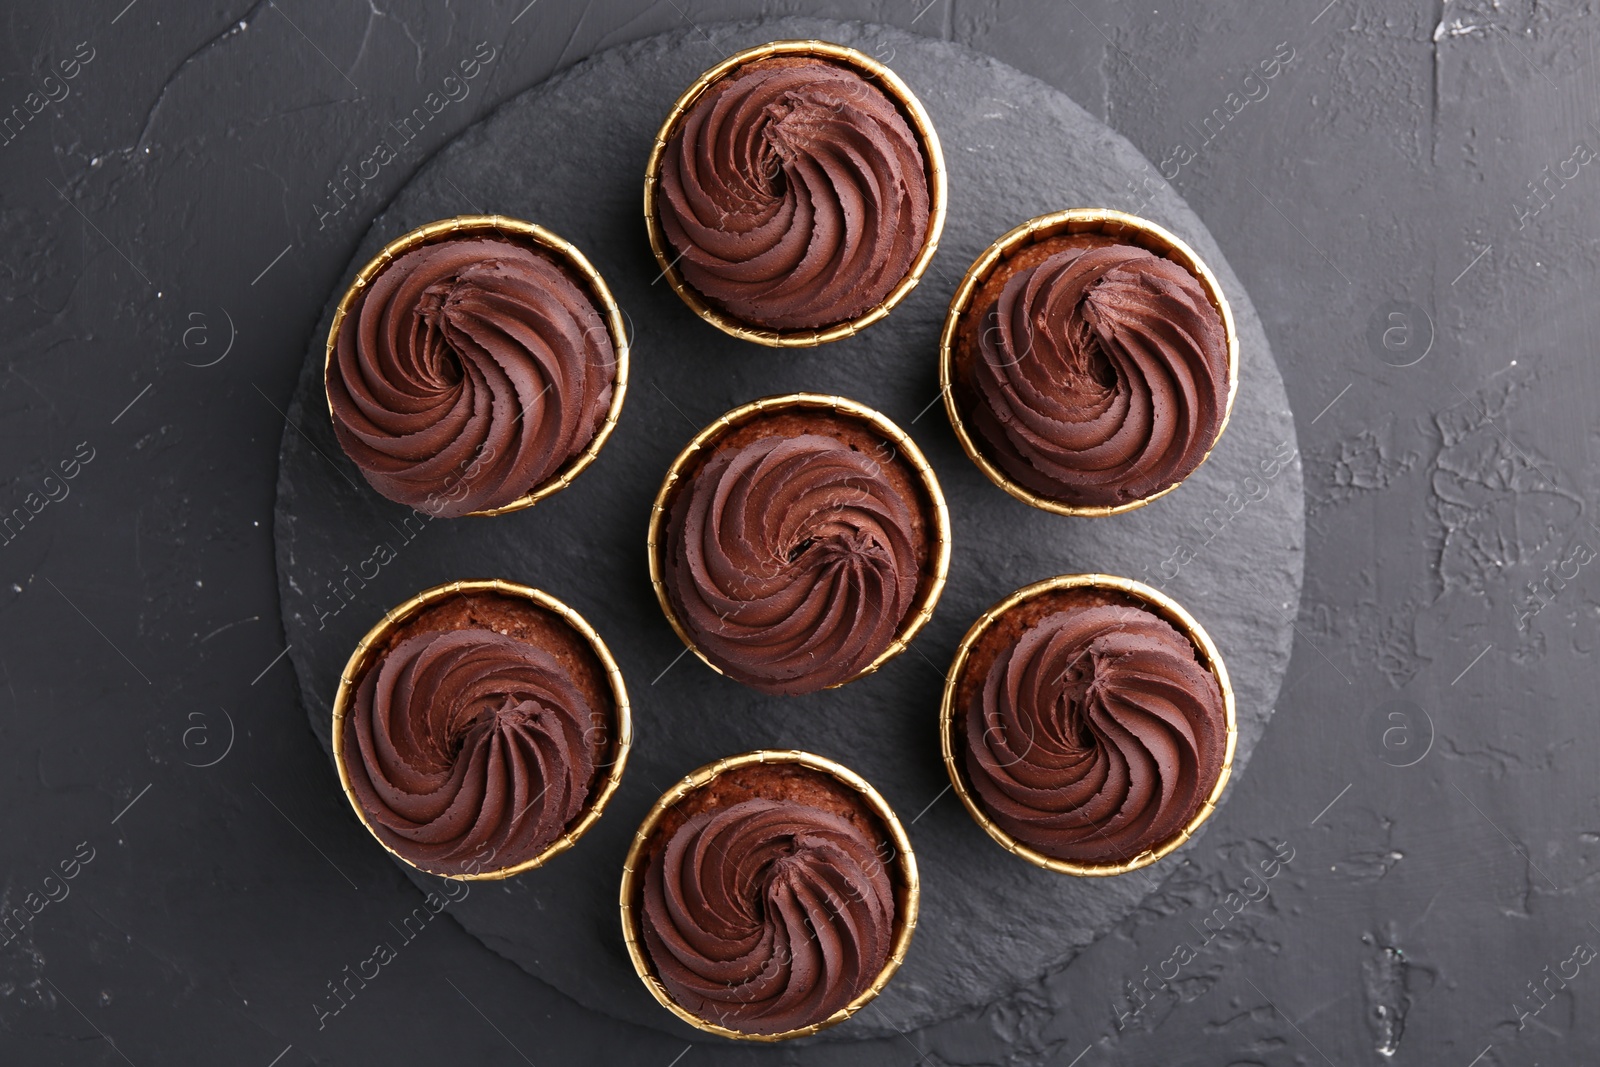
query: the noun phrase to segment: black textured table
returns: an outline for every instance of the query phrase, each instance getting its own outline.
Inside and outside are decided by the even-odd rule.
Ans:
[[[1142,152],[1117,206],[1155,214],[1186,200],[1255,307],[1288,391],[1305,479],[1305,584],[1298,603],[1257,603],[1264,633],[1292,623],[1293,651],[1270,724],[1201,841],[1151,869],[1153,890],[1068,963],[916,1030],[889,1022],[783,1050],[694,1041],[591,1010],[561,994],[563,959],[537,980],[442,912],[373,844],[340,795],[294,678],[311,653],[282,628],[272,518],[292,389],[327,303],[386,206],[446,143],[522,91],[606,48],[677,31],[687,67],[710,66],[737,38],[725,21],[794,13],[797,5],[566,3],[165,5],[118,0],[86,10],[11,13],[0,103],[0,389],[6,482],[0,508],[0,704],[5,706],[0,1063],[429,1063],[1448,1064],[1582,1063],[1600,1056],[1597,739],[1590,693],[1600,600],[1594,589],[1588,298],[1594,268],[1599,134],[1586,11],[1576,5],[1311,3],[1301,5],[915,2],[805,5],[804,14],[883,23],[985,52],[1061,90]],[[411,588],[375,586],[348,609],[370,619]],[[958,635],[964,603],[928,635],[934,652]],[[938,261],[957,274],[975,249],[961,246]],[[632,137],[596,112],[594,137]],[[531,143],[529,172],[560,145]],[[1146,561],[1155,576],[1188,543]]]

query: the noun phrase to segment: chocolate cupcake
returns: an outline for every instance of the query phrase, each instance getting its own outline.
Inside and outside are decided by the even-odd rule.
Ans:
[[[646,171],[645,212],[651,245],[670,284],[694,311],[732,335],[770,345],[812,345],[848,336],[886,314],[916,283],[936,249],[946,209],[942,157],[931,123],[910,89],[887,68],[854,49],[813,41],[775,42],[739,53],[705,73],[678,101],[658,135]]]
[[[1205,460],[1226,424],[1237,382],[1236,342],[1229,308],[1213,275],[1180,240],[1154,224],[1116,211],[1075,210],[1037,218],[1005,235],[973,265],[952,301],[941,343],[941,375],[947,409],[964,449],[995,483],[1035,506],[1066,514],[1105,515],[1136,508],[1175,488]]]
[[[867,407],[839,397],[797,394],[759,400],[728,413],[697,435],[671,467],[653,507],[649,536],[651,577],[664,613],[681,638],[711,667],[764,693],[800,694],[841,685],[870,672],[904,648],[929,617],[942,589],[949,564],[949,519],[937,480],[916,445],[894,423]]]
[[[620,413],[627,377],[627,342],[619,311],[601,277],[575,247],[535,225],[496,216],[459,218],[431,224],[395,240],[362,270],[337,308],[328,340],[325,385],[336,437],[346,454],[378,493],[436,517],[499,513],[527,506],[563,487],[594,459]]]
[[[1215,807],[1229,774],[1235,739],[1233,699],[1224,664],[1207,635],[1181,607],[1154,589],[1124,578],[1072,574],[1026,587],[987,612],[965,636],[948,677],[941,716],[944,758],[954,786],[973,817],[1003,846],[1038,865],[1073,874],[1116,874],[1147,865],[1186,841]]]
[[[618,784],[632,738],[628,702],[618,668],[598,635],[573,610],[541,591],[500,581],[455,582],[423,592],[388,614],[358,646],[342,676],[334,707],[333,746],[342,784],[360,819],[389,851],[421,870],[455,879],[502,878],[537,866],[572,845],[595,819]]]
[[[728,1037],[772,1041],[802,1036],[840,1022],[878,994],[902,961],[915,926],[919,892],[917,871],[909,841],[893,812],[868,783],[837,763],[798,751],[763,751],[723,759],[690,775],[657,801],[638,830],[625,864],[621,901],[624,935],[637,972],[659,1002],[700,1030]]]

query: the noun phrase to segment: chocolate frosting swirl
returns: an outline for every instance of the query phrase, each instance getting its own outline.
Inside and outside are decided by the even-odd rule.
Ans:
[[[974,413],[974,427],[990,446],[991,458],[1015,481],[1043,496],[1077,506],[1111,506],[1137,500],[1184,479],[1199,465],[1219,434],[1228,396],[1228,349],[1222,319],[1193,275],[1174,262],[1133,246],[1114,245],[1061,251],[1008,279],[998,300],[984,312],[973,376],[982,401]]]
[[[532,644],[484,628],[418,633],[398,643],[362,680],[345,721],[344,762],[351,789],[381,840],[400,855],[425,869],[441,873],[479,873],[511,866],[534,857],[556,839],[583,808],[594,780],[600,739],[591,707],[553,655]]]
[[[617,361],[608,328],[584,291],[554,262],[531,249],[503,240],[475,238],[438,242],[407,252],[379,273],[343,321],[326,381],[336,434],[343,449],[374,488],[388,498],[438,516],[455,516],[507,505],[543,483],[593,439],[610,407]]]
[[[774,329],[818,328],[852,320],[885,299],[907,274],[924,244],[930,223],[930,194],[922,151],[912,130],[886,94],[850,69],[820,59],[777,59],[750,64],[717,83],[688,111],[666,147],[662,163],[659,218],[684,280],[714,304],[742,321]]]
[[[772,436],[714,454],[673,501],[664,571],[668,592],[680,622],[704,656],[732,678],[766,693],[807,694],[845,681],[862,671],[891,644],[918,588],[921,563],[913,506],[899,494],[876,460],[827,435],[802,434],[794,437]]]
[[[697,1017],[746,1033],[778,1033],[820,1022],[847,1005],[877,978],[890,956],[894,935],[895,908],[889,872],[871,840],[844,818],[802,803],[754,799],[699,814],[688,820],[647,864],[643,890],[644,940],[659,977],[672,999]]]
[[[1106,606],[1056,612],[1041,620],[997,656],[971,700],[966,719],[966,769],[981,805],[1000,827],[1023,844],[1057,859],[1096,864],[1124,862],[1173,838],[1200,809],[1220,775],[1227,734],[1223,696],[1215,676],[1198,662],[1191,643],[1164,620],[1136,607]]]

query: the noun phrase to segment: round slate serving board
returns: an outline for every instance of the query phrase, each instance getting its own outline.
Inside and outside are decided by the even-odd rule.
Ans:
[[[597,461],[572,487],[521,513],[400,526],[408,512],[371,492],[334,442],[321,387],[323,346],[337,291],[307,352],[282,445],[275,528],[283,623],[312,729],[326,748],[336,681],[352,647],[387,608],[425,587],[458,578],[500,577],[541,587],[578,609],[604,636],[624,673],[635,708],[637,744],[611,807],[571,852],[504,884],[479,883],[449,914],[488,946],[590,1008],[696,1037],[653,1002],[628,965],[615,900],[627,841],[653,800],[684,773],[721,756],[760,747],[804,748],[846,763],[874,783],[907,822],[924,880],[920,923],[906,964],[875,1005],[819,1039],[873,1036],[917,1026],[991,1000],[1061,965],[1131,912],[1184,853],[1120,878],[1079,879],[1039,870],[1002,852],[950,796],[938,749],[937,718],[944,671],[964,630],[983,609],[1023,584],[1063,572],[1098,570],[1143,579],[1176,597],[1208,630],[1223,652],[1238,695],[1239,739],[1233,774],[1241,775],[1270,715],[1288,660],[1302,568],[1303,492],[1291,411],[1257,314],[1204,226],[1129,143],[1045,84],[959,46],[859,24],[788,19],[691,29],[610,50],[513,99],[441,151],[375,221],[346,278],[394,236],[439,217],[496,212],[540,223],[579,245],[608,281],[633,328],[632,382],[619,426]],[[918,288],[885,320],[852,339],[811,350],[775,351],[729,338],[694,316],[659,278],[641,217],[641,176],[655,130],[681,89],[729,52],[772,39],[815,37],[854,46],[891,65],[924,101],[943,142],[951,190],[941,250]],[[1067,519],[1027,507],[988,482],[959,449],[937,397],[937,342],[944,309],[967,266],[995,238],[1025,218],[1070,206],[1114,207],[1150,217],[1183,237],[1217,272],[1236,314],[1243,364],[1231,426],[1209,461],[1177,492],[1125,516]],[[955,540],[950,579],[934,618],[912,647],[875,674],[844,688],[797,698],[764,697],[714,673],[682,647],[659,610],[648,579],[644,539],[652,497],[675,454],[703,426],[731,407],[763,395],[803,390],[844,394],[881,410],[914,436],[939,475],[950,505]],[[385,544],[395,556],[370,576]],[[405,868],[422,886],[436,880]]]

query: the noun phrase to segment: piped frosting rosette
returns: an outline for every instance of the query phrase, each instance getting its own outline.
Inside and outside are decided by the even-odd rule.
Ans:
[[[973,380],[981,400],[969,415],[991,458],[1010,477],[1031,491],[1073,506],[1116,506],[1145,497],[1184,479],[1200,464],[1214,443],[1226,415],[1229,393],[1228,340],[1221,318],[1194,276],[1176,263],[1141,248],[1121,244],[1061,251],[1010,277],[997,301],[983,310]]]
[[[824,434],[764,437],[735,450],[715,454],[675,498],[669,525],[665,571],[667,594],[684,629],[708,660],[731,677],[765,692],[792,694],[810,692],[847,681],[871,664],[892,643],[916,596],[921,573],[913,506],[890,482],[877,459]]]
[[[590,297],[555,261],[525,245],[501,238],[472,237],[439,241],[409,250],[379,271],[342,320],[328,367],[327,392],[338,442],[366,478],[383,496],[439,516],[456,516],[509,506],[548,480],[593,441],[610,408],[619,364],[610,332]]]
[[[852,320],[883,301],[910,272],[929,235],[931,199],[928,174],[917,136],[885,92],[845,65],[814,58],[782,57],[746,63],[713,85],[686,114],[667,144],[660,165],[659,221],[681,277],[711,303],[744,322],[775,330],[820,328]]]
[[[1120,865],[1169,841],[1186,827],[1210,795],[1223,768],[1229,734],[1224,697],[1216,677],[1197,661],[1193,644],[1170,624],[1147,610],[1119,605],[1057,611],[1039,620],[995,656],[965,712],[965,770],[982,809],[1013,839],[1048,857],[1086,864]]]
[[[589,702],[553,655],[537,646],[486,629],[418,633],[398,643],[361,681],[344,722],[344,764],[351,791],[376,836],[399,855],[423,869],[444,874],[478,874],[490,869],[513,867],[543,852],[577,817],[591,791],[603,735]]]
[[[889,871],[873,842],[846,819],[800,802],[754,799],[694,815],[674,834],[644,872],[642,934],[662,985],[679,1005],[702,1019],[745,1033],[776,1034],[813,1024],[842,1009],[873,984],[889,959],[895,936],[895,904]]]

